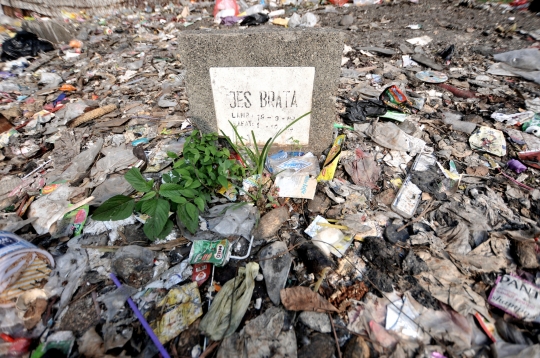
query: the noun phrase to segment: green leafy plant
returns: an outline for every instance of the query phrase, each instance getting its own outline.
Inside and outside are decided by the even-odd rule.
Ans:
[[[290,137],[289,140],[290,141],[292,142],[292,146],[291,151],[294,152],[301,152],[302,150],[302,145],[300,144],[300,140],[296,139],[295,139],[292,137]]]
[[[185,142],[182,159],[176,153],[168,152],[168,156],[173,159],[173,169],[162,176],[162,183],[156,183],[152,180],[145,179],[138,168],[132,168],[125,174],[125,178],[135,190],[145,194],[138,199],[122,195],[114,196],[103,203],[94,213],[92,218],[99,221],[118,220],[126,219],[135,211],[148,215],[143,229],[150,241],[167,236],[171,231],[174,225],[169,216],[169,211],[176,211],[178,219],[183,223],[190,232],[195,233],[198,227],[198,217],[211,199],[211,193],[222,186],[227,188],[230,180],[241,180],[245,172],[244,168],[234,160],[230,159],[230,151],[224,147],[218,147],[218,137],[216,133],[201,135],[196,129]]]
[[[221,132],[235,151],[241,158],[244,163],[247,163],[242,153],[246,154],[251,164],[251,174],[261,174],[263,173],[267,157],[270,149],[277,138],[288,129],[300,120],[312,112],[308,112],[293,121],[276,133],[274,137],[269,138],[263,147],[259,149],[255,135],[253,131],[251,131],[252,140],[253,140],[252,148],[244,142],[244,138],[239,135],[237,128],[232,122],[229,122],[234,131],[239,144],[240,145],[233,143],[231,139],[222,131]]]
[[[276,199],[278,195],[278,189],[273,185],[275,177],[269,174],[265,173],[257,177],[255,181],[255,185],[247,191],[241,191],[246,195],[256,204],[258,208],[262,211],[267,208],[280,206],[279,203]]]

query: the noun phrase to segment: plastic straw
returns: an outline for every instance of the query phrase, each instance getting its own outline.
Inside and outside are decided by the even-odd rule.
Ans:
[[[140,322],[158,349],[161,354],[164,358],[170,358],[170,355],[169,355],[160,341],[136,305],[130,297],[128,296],[127,301],[129,305]],[[110,273],[110,277],[117,287],[120,288],[122,285],[118,279],[114,274],[115,273]]]

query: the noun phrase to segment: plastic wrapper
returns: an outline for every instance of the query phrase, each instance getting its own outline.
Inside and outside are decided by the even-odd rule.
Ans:
[[[45,73],[41,73],[41,77],[39,83],[47,85],[46,88],[53,88],[58,87],[61,82],[63,81],[62,77],[55,73],[51,73],[43,72]]]
[[[266,168],[271,174],[287,176],[296,175],[306,175],[317,176],[320,172],[318,159],[312,153],[294,152],[280,151],[267,157]]]
[[[51,274],[47,283],[44,287],[49,297],[56,296],[60,296],[60,300],[58,304],[58,310],[57,315],[61,313],[64,308],[69,304],[74,293],[82,284],[83,277],[89,266],[87,252],[83,249],[76,249],[70,247],[65,254],[57,258],[56,267]]]
[[[264,10],[264,6],[261,4],[257,4],[250,7],[245,10],[245,15],[250,16],[248,15],[253,15],[258,13],[262,13]],[[243,15],[242,13],[241,15]]]
[[[229,260],[231,247],[229,241],[226,239],[216,241],[198,240],[193,243],[189,258],[190,260],[190,264],[207,263],[211,263],[218,267],[224,266]]]
[[[354,160],[348,160],[343,157],[343,165],[346,171],[356,185],[368,187],[372,189],[377,189],[377,182],[380,175],[380,168],[377,164],[372,155],[364,153],[361,149],[357,148],[355,151]]]
[[[317,181],[329,181],[333,179],[336,170],[341,154],[341,148],[345,140],[346,136],[345,135],[341,135],[336,138],[330,151],[327,156],[322,169],[318,177],[317,176]]]
[[[26,270],[30,268],[34,261],[39,260],[43,260],[53,268],[55,263],[53,257],[46,251],[38,248],[29,242],[12,233],[4,231],[0,231],[0,294],[12,284],[16,282]],[[3,302],[4,304],[9,302]]]
[[[371,137],[373,141],[382,146],[389,149],[408,152],[413,155],[422,151],[425,145],[425,141],[407,134],[396,125],[390,122],[377,122],[372,125],[368,133]]]
[[[176,337],[198,318],[203,315],[202,304],[197,282],[193,282],[183,286],[172,288],[162,300],[157,304],[157,308],[164,313],[161,317],[153,321],[151,325],[154,331],[158,337],[160,342],[165,343]]]
[[[384,90],[379,97],[379,100],[387,106],[398,110],[405,113],[411,113],[410,107],[414,107],[414,105],[400,89],[396,85],[392,85]]]
[[[192,281],[196,282],[199,287],[205,282],[207,281],[211,274],[212,268],[212,264],[202,263],[201,264],[197,264],[193,265],[192,276]]]
[[[252,205],[248,204],[240,206],[235,206],[233,204],[216,205],[209,210],[208,219],[208,229],[224,237],[235,235],[241,236],[248,240],[251,238],[250,234],[255,224],[257,215],[257,208]]]
[[[506,142],[504,136],[502,132],[496,129],[491,128],[482,126],[476,129],[469,139],[469,142],[472,149],[483,151],[498,156],[502,156],[506,155]]]
[[[100,152],[103,146],[103,139],[99,138],[95,143],[86,150],[82,152],[75,156],[68,167],[61,173],[61,178],[67,181],[72,181],[80,179],[88,170],[91,165],[93,164],[96,157]]]
[[[308,199],[312,200],[314,198],[317,186],[317,180],[309,175],[303,174],[305,175],[290,175],[292,176],[280,175],[275,179],[275,186],[279,188],[279,197],[302,198]]]
[[[455,50],[455,45],[452,44],[447,48],[439,52],[438,54],[443,60],[447,62],[451,60],[454,54]]]
[[[496,112],[491,115],[491,118],[499,122],[503,122],[510,126],[524,124],[530,120],[535,116],[535,113],[531,111],[524,112],[519,112],[514,114],[510,114],[498,113]]]
[[[241,17],[231,16],[228,16],[221,18],[221,24],[227,26],[232,26],[236,24],[242,20],[242,18]]]
[[[56,229],[52,237],[57,237],[68,236],[68,237],[81,235],[85,224],[88,217],[89,207],[88,205],[83,205],[77,209],[69,212],[66,214],[57,223]]]
[[[217,295],[205,317],[201,321],[199,328],[203,333],[214,341],[218,341],[234,333],[238,327],[249,305],[255,285],[255,278],[259,271],[259,263],[251,262],[244,267],[239,268],[237,277],[230,280],[224,285]]]
[[[43,196],[31,203],[28,215],[29,218],[38,218],[31,224],[39,235],[48,233],[51,226],[64,216],[70,205],[69,199],[74,189],[66,185],[59,185],[54,191],[47,195]]]
[[[98,297],[97,301],[102,303],[106,305],[107,311],[107,322],[110,322],[118,312],[123,309],[126,302],[128,298],[136,293],[138,290],[125,284],[115,290]]]

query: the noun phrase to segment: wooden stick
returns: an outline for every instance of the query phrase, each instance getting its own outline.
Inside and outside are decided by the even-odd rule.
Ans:
[[[338,353],[338,357],[341,358],[342,358],[342,354],[340,348],[339,343],[336,332],[332,318],[331,313],[328,313],[329,318],[331,323],[332,328],[335,340]]]

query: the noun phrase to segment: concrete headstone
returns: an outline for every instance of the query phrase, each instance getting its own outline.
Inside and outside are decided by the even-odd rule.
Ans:
[[[68,43],[75,38],[74,31],[67,26],[58,23],[54,21],[41,22],[39,21],[25,21],[22,26],[24,30],[35,33],[39,37],[49,41],[56,44],[61,43]]]
[[[259,145],[263,145],[268,139],[297,118],[308,112],[312,113],[303,118],[274,141],[277,145],[291,146],[294,140],[304,148],[319,154],[332,143],[332,124],[336,118],[333,98],[336,94],[339,82],[341,57],[343,49],[342,35],[339,31],[328,29],[303,29],[297,30],[269,28],[253,29],[217,31],[184,31],[179,37],[181,60],[187,70],[186,82],[187,92],[190,103],[190,116],[198,127],[207,132],[224,132],[234,140],[235,136],[230,123],[238,127],[238,134],[252,143],[252,130]]]

